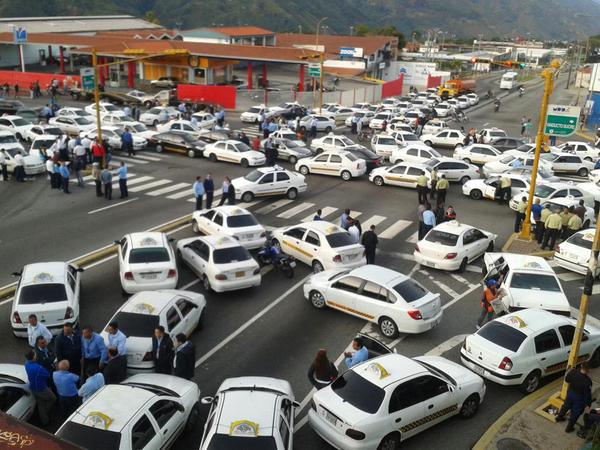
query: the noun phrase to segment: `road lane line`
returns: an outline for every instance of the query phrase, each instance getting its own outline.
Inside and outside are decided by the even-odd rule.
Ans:
[[[450,273],[450,276],[461,283],[468,285],[466,286],[471,286],[472,284],[470,281],[461,276],[457,274]]]
[[[585,276],[581,274],[572,272],[562,272],[564,273],[559,273],[558,272],[557,277],[563,281],[567,282],[576,280],[583,279]]]
[[[142,176],[142,177],[131,179],[133,180],[128,179],[127,182],[128,187],[132,185],[147,181],[152,180],[155,178],[151,176]],[[119,186],[118,181],[117,182],[113,182],[113,187],[117,187]]]
[[[161,179],[146,184],[129,189],[129,191],[134,192],[139,192],[157,187],[166,184],[173,182],[171,181],[173,180]]]
[[[120,202],[101,208],[91,211],[88,212],[88,214],[93,214],[116,207],[135,201],[139,199],[138,197],[124,201]]]
[[[445,292],[453,298],[455,298],[459,296],[459,294],[444,283],[440,281],[435,279],[428,271],[424,270],[419,270],[420,273],[428,277],[428,279],[439,287],[442,291],[443,292]]]
[[[453,337],[449,339],[425,353],[425,356],[442,356],[442,354],[452,349],[458,345],[460,345],[469,334],[461,334]]]
[[[269,204],[255,211],[255,213],[260,214],[267,214],[273,212],[273,211],[282,207],[285,206],[293,201],[293,200],[288,199],[284,199]]]
[[[191,184],[187,183],[179,183],[149,192],[146,193],[146,195],[153,196],[157,196],[178,190],[186,188],[190,189],[191,188]]]
[[[243,325],[236,330],[196,361],[195,366],[197,368],[228,344],[276,306],[288,297],[293,292],[301,286],[312,274],[306,276],[295,284],[276,299],[256,314]]]
[[[277,217],[282,218],[288,219],[310,208],[314,207],[314,203],[310,203],[304,202],[298,205],[287,210],[277,215]]]
[[[378,237],[382,239],[392,239],[414,222],[411,221],[403,220],[399,220],[379,234]]]
[[[416,231],[405,241],[409,243],[415,243],[415,245],[418,241],[418,231]]]
[[[181,192],[170,195],[165,198],[172,199],[179,199],[184,197],[188,197],[189,195],[193,195],[193,192],[191,188],[187,189],[186,189]]]
[[[457,297],[455,298],[451,301],[443,305],[442,306],[442,310],[445,310],[457,302],[461,300],[466,296],[473,292],[473,291],[481,286],[478,285],[474,285],[466,291],[461,294]]]
[[[144,160],[134,159],[129,157],[119,156],[114,156],[112,160],[113,161],[122,161],[127,163],[127,164],[131,163],[132,164],[149,164],[149,162]]]
[[[134,161],[138,161],[136,160],[140,159],[148,161],[157,162],[162,160],[163,159],[158,157],[152,156],[147,156],[139,154],[137,154],[131,159]]]
[[[338,208],[327,206],[328,207],[321,208],[322,213],[320,218],[324,218],[332,214],[336,211],[338,210]],[[301,220],[303,221],[301,222],[312,222],[316,213],[316,209],[315,212]]]
[[[365,231],[369,230],[371,225],[377,226],[387,218],[384,216],[374,215],[368,219],[364,222],[360,223],[364,232]]]

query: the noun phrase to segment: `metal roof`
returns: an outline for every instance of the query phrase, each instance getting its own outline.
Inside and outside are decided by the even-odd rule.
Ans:
[[[150,29],[163,28],[162,26],[148,22],[142,19],[129,15],[108,15],[106,16],[66,16],[44,17],[26,17],[4,18],[0,18],[0,32],[12,32],[15,26],[25,28],[28,33],[72,33],[76,32],[87,33],[98,31],[127,30],[138,29]]]

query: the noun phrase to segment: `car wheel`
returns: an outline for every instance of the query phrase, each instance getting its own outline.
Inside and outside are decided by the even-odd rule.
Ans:
[[[163,148],[162,145],[157,145],[155,150],[156,150],[157,153],[161,153],[163,152]]]
[[[583,229],[589,228],[590,224],[590,223],[589,219],[585,221],[583,225]]]
[[[194,158],[196,157],[196,153],[195,150],[191,149],[190,148],[187,152],[187,156],[190,158]]]
[[[240,163],[242,167],[246,168],[250,165],[249,164],[248,160],[244,158],[245,159],[242,159]]]
[[[352,176],[350,172],[346,170],[345,170],[341,172],[341,177],[344,181],[348,181],[352,179]]]
[[[472,394],[464,401],[461,408],[459,413],[460,417],[464,419],[468,419],[472,417],[477,413],[480,403],[480,399],[478,394]]]
[[[317,260],[315,260],[314,262],[313,260],[312,267],[313,273],[319,273],[325,270],[321,262]]]
[[[271,238],[271,245],[279,250],[280,254],[281,252],[281,245],[277,239],[273,238],[272,240]]]
[[[152,123],[152,124],[155,128],[158,124],[158,121],[156,120],[155,119]]]
[[[185,432],[188,433],[192,432],[196,427],[198,423],[200,415],[200,413],[198,403],[195,403],[191,410],[186,423],[185,426]]]
[[[297,198],[298,194],[298,193],[297,189],[293,188],[291,188],[287,191],[287,195],[286,193],[288,199],[293,200]]]
[[[300,173],[304,175],[310,174],[309,173],[309,168],[306,166],[301,166],[299,169]]]
[[[459,265],[458,271],[462,273],[463,272],[465,271],[468,263],[468,258],[464,258],[461,262],[460,267]]]
[[[292,155],[290,156],[289,156],[288,160],[290,164],[295,164],[297,161],[298,160],[296,156]]]
[[[329,126],[325,128],[325,132],[328,133],[330,133],[332,131],[332,127],[330,126]]]
[[[376,176],[373,181],[375,185],[379,186],[383,186],[384,185],[384,181],[383,177],[379,176]]]
[[[398,329],[396,323],[391,319],[387,317],[382,317],[379,321],[379,325],[381,333],[387,338],[396,338],[398,334]]]
[[[468,158],[464,158],[463,161],[464,162],[468,164],[471,164],[471,160]]]
[[[196,220],[193,220],[192,223],[192,229],[194,233],[200,233],[200,230],[198,224]]]
[[[539,387],[540,379],[540,372],[536,370],[530,373],[524,380],[520,386],[520,390],[524,393],[529,394],[533,393]]]
[[[459,144],[461,143],[457,144],[456,144],[454,148],[456,149],[464,147],[463,146],[463,144]]]
[[[150,108],[152,105],[152,103],[150,101],[146,101],[145,103],[144,101],[144,105],[146,108]]]
[[[460,183],[462,184],[466,184],[465,183],[471,180],[471,177],[469,176],[464,176],[460,179]]]
[[[481,191],[477,189],[473,189],[469,194],[471,198],[475,200],[479,200],[482,199],[483,196],[482,191]]]
[[[489,252],[493,252],[494,250],[494,242],[492,241],[491,240],[488,246],[486,251]]]
[[[206,275],[203,275],[202,280],[202,284],[205,292],[209,292],[211,289],[210,283]]]
[[[600,348],[597,348],[594,352],[592,356],[589,361],[589,366],[592,368],[596,368],[600,367]]]
[[[243,193],[241,198],[243,202],[247,203],[252,202],[254,198],[254,194],[251,192],[246,192],[244,193]]]
[[[581,177],[586,177],[588,174],[588,169],[586,168],[581,168],[577,171],[577,175]]]
[[[388,435],[384,437],[378,446],[376,450],[396,450],[400,448],[400,436],[395,433]]]
[[[424,141],[424,142],[427,146],[432,147],[432,142],[429,140],[428,140]]]
[[[312,291],[309,295],[310,301],[313,307],[317,309],[323,309],[326,307],[326,303],[324,298],[322,294],[320,292],[316,291]]]
[[[217,157],[216,154],[212,153],[209,155],[209,159],[211,162],[215,162],[217,161]]]

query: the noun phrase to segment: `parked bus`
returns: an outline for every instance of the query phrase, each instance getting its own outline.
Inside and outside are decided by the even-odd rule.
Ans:
[[[518,73],[516,72],[506,72],[502,77],[500,83],[500,89],[505,89],[509,90],[516,86]]]

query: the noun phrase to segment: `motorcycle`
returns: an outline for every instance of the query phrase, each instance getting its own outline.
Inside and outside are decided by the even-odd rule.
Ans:
[[[519,90],[519,95],[517,96],[522,97],[524,93],[524,88],[520,87]]]
[[[494,103],[494,112],[498,112],[500,107],[500,101],[498,100],[497,99]]]
[[[489,89],[486,93],[484,98],[487,99],[495,98],[494,97],[494,95],[492,91],[490,90]]]
[[[273,269],[281,271],[287,278],[293,278],[294,274],[294,268],[296,265],[295,258],[281,253],[279,249],[271,244],[271,240],[267,238],[267,241],[263,247],[258,251],[258,262],[262,265],[272,265]]]

